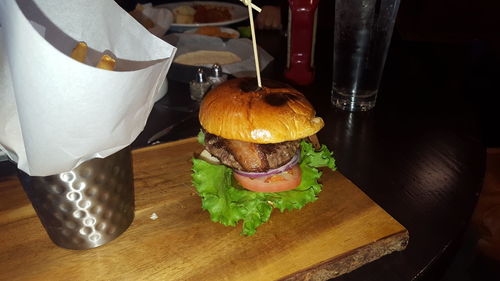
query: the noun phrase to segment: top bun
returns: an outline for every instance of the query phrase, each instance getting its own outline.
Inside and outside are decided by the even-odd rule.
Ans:
[[[325,124],[320,117],[315,117],[315,111],[312,106],[302,94],[288,85],[283,83],[264,79],[262,88],[258,88],[256,78],[239,78],[225,82],[209,92],[204,98],[200,106],[199,119],[202,126],[206,131],[224,138],[256,143],[276,143],[301,139],[317,133]]]

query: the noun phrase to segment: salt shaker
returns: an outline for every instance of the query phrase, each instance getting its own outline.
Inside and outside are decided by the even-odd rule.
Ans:
[[[207,79],[203,69],[199,68],[197,71],[196,76],[194,80],[190,81],[190,95],[191,99],[197,101],[201,101],[203,97],[208,91],[212,85],[212,83],[208,80]]]
[[[214,88],[216,87],[227,80],[227,74],[223,74],[221,66],[219,64],[215,63],[212,67],[212,72],[210,76],[209,77],[210,82],[212,83],[212,87]]]

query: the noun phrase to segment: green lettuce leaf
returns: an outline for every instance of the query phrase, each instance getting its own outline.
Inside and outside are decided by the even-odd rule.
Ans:
[[[205,135],[203,131],[201,130],[200,130],[197,136],[197,140],[200,144],[204,145],[205,141]]]
[[[301,159],[300,166],[302,170],[302,179],[300,185],[294,190],[272,193],[264,193],[254,192],[241,188],[232,175],[232,170],[226,166],[212,164],[200,159],[193,158],[193,184],[202,199],[202,208],[209,212],[212,221],[221,223],[227,226],[236,226],[239,221],[243,221],[242,235],[251,235],[255,234],[257,227],[269,220],[274,207],[283,212],[287,210],[300,209],[308,203],[317,200],[317,196],[321,190],[321,184],[317,183],[322,173],[316,168],[327,167],[335,171],[335,161],[327,147],[323,145],[319,151],[315,151],[309,142],[301,141]]]

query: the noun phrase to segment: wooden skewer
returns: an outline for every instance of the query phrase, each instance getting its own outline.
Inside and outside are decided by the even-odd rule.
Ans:
[[[252,7],[260,13],[261,9],[252,3],[251,0],[240,0],[248,7],[248,11],[250,23],[251,32],[253,49],[255,64],[257,80],[258,87],[260,88],[262,87],[260,71],[260,66],[259,62],[258,51],[256,41],[255,30],[252,12]]]

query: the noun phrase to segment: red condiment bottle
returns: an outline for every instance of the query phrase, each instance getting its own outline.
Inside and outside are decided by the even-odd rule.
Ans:
[[[284,76],[291,82],[298,85],[308,85],[314,81],[314,47],[315,41],[317,9],[319,0],[288,0],[289,4],[288,36],[288,51],[287,64]]]

